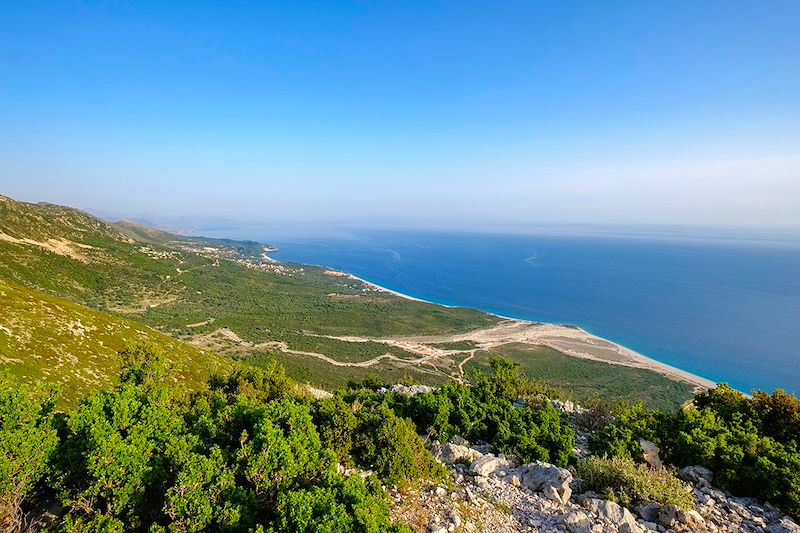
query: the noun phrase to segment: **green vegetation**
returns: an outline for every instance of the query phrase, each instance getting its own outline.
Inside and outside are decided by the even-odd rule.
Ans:
[[[53,412],[53,394],[26,390],[9,375],[0,376],[0,509],[0,521],[11,531],[23,530],[23,517],[35,500],[60,499],[66,510],[55,529],[67,532],[90,531],[315,531],[352,532],[408,531],[405,526],[391,524],[387,497],[380,484],[397,485],[439,479],[444,471],[432,458],[409,420],[399,418],[386,405],[349,405],[338,399],[316,399],[293,392],[298,389],[277,364],[267,369],[240,369],[228,376],[214,377],[206,390],[190,392],[166,374],[162,356],[149,345],[137,344],[122,350],[120,383],[111,390],[92,393],[67,415]],[[345,477],[338,473],[339,462],[376,472],[366,478],[356,475]]]
[[[564,466],[573,461],[574,434],[560,414],[546,401],[542,401],[542,393],[551,393],[555,391],[542,388],[521,376],[518,365],[503,359],[496,358],[491,360],[491,371],[487,373],[476,372],[471,377],[470,385],[452,382],[432,392],[410,396],[399,394],[388,394],[382,398],[367,388],[351,390],[344,395],[346,399],[368,405],[381,403],[393,409],[399,416],[406,417],[413,421],[418,432],[445,441],[457,434],[472,441],[490,442],[498,452],[517,457],[522,462],[541,460]],[[375,387],[382,384],[368,380],[364,385]],[[525,399],[526,406],[514,405],[519,398]]]
[[[359,362],[368,360],[388,354],[393,355],[401,359],[415,359],[416,355],[400,348],[375,341],[359,342],[351,342],[325,337],[287,333],[283,338],[290,348],[295,350],[325,354],[339,361],[348,362]]]
[[[674,411],[649,411],[638,405],[630,406],[620,405],[615,408],[613,421],[590,439],[590,446],[594,454],[633,458],[642,456],[637,439],[644,438],[653,441],[661,450],[661,458],[677,466],[702,465],[715,472],[715,485],[736,494],[756,497],[773,502],[795,517],[800,516],[800,401],[778,389],[771,395],[756,392],[751,399],[723,385],[705,393],[697,395],[691,408]]]
[[[473,310],[441,307],[366,289],[361,283],[346,277],[334,276],[321,267],[264,264],[256,259],[255,243],[180,237],[136,225],[112,226],[81,212],[60,206],[21,203],[0,196],[0,280],[130,319],[203,348],[240,357],[268,351],[262,344],[272,342],[287,342],[297,349],[322,348],[327,356],[343,361],[360,361],[369,355],[390,352],[405,358],[410,356],[402,350],[375,343],[359,343],[316,338],[311,335],[366,336],[445,334],[467,331],[497,323],[498,318]],[[449,359],[441,362],[442,370],[407,368],[404,372],[422,380],[443,380],[454,370]],[[321,380],[334,373],[336,384],[364,374],[358,368],[325,366],[323,372],[315,371],[311,376]],[[275,354],[291,368],[302,371],[302,356],[284,353]],[[209,342],[206,336],[221,329],[235,333],[218,346]],[[25,352],[11,357],[28,358],[35,354]],[[103,375],[111,380],[114,371]]]
[[[473,341],[467,340],[463,340],[459,341],[449,342],[435,343],[431,343],[430,346],[431,346],[445,350],[464,351],[468,351],[477,349],[479,347],[478,344]]]
[[[280,365],[271,363],[266,369],[240,368],[225,376],[213,377],[206,388],[191,392],[167,374],[164,354],[151,343],[128,344],[120,353],[120,381],[112,390],[91,393],[68,414],[55,413],[53,391],[24,389],[9,373],[0,377],[0,422],[0,520],[13,532],[24,528],[23,518],[35,501],[60,500],[65,509],[55,528],[61,531],[315,531],[325,528],[335,532],[408,531],[404,526],[391,524],[387,497],[380,484],[400,486],[444,479],[445,471],[430,455],[418,433],[421,427],[442,437],[456,433],[487,441],[525,461],[542,458],[564,465],[572,462],[573,434],[551,405],[534,400],[543,391],[520,375],[516,364],[493,359],[491,374],[472,373],[470,386],[452,383],[437,391],[410,397],[389,394],[383,398],[369,388],[343,390],[336,397],[318,399],[302,394]],[[340,475],[338,465],[361,467],[375,473],[367,477]],[[518,397],[528,398],[527,406],[514,405]],[[367,379],[364,385],[380,385],[375,379]]]
[[[456,352],[416,363],[383,359],[367,366],[355,366],[387,353],[408,362],[422,356],[380,341],[356,342],[345,337],[373,338],[447,336],[496,325],[501,319],[475,310],[437,306],[370,289],[357,281],[317,267],[262,263],[263,244],[179,236],[133,223],[107,224],[77,210],[47,204],[26,204],[0,196],[0,282],[16,291],[35,290],[38,299],[59,304],[49,316],[63,317],[83,313],[89,321],[121,324],[90,330],[82,338],[65,330],[70,321],[42,319],[42,308],[35,318],[21,305],[6,308],[8,319],[0,318],[0,326],[10,327],[8,323],[20,312],[38,340],[29,344],[0,331],[0,356],[7,360],[13,372],[31,382],[43,377],[60,383],[64,389],[63,401],[74,401],[78,390],[110,387],[118,370],[110,358],[128,337],[122,329],[131,328],[133,340],[157,336],[153,329],[203,349],[259,366],[277,358],[294,378],[331,389],[376,372],[394,381],[409,380],[436,386],[461,376],[460,362],[478,346],[472,341],[434,343],[432,347]],[[688,387],[651,372],[578,360],[544,348],[518,345],[478,353],[474,363],[487,365],[491,355],[502,355],[520,362],[527,373],[572,394],[579,400],[598,390],[611,401],[652,398],[648,406],[673,407],[690,398]],[[164,346],[169,357],[198,364],[176,362],[181,376],[200,383],[206,376],[194,371],[205,368],[219,372],[217,359],[182,345]],[[338,365],[294,351],[320,353],[342,364]],[[104,318],[72,304],[115,315]],[[154,342],[165,344],[163,335]]]
[[[194,249],[176,249],[149,242],[145,246],[117,228],[77,211],[57,206],[26,204],[5,198],[0,201],[0,231],[15,239],[31,239],[44,244],[53,239],[66,241],[59,254],[42,246],[0,239],[3,260],[0,264],[2,277],[93,307],[136,316],[137,320],[177,333],[199,333],[186,325],[215,317],[213,328],[228,327],[245,340],[252,342],[274,340],[279,332],[307,332],[343,335],[434,334],[461,331],[496,323],[499,319],[474,310],[442,307],[401,298],[382,292],[364,292],[360,284],[351,279],[326,275],[323,268],[286,266],[282,269],[248,268],[244,257],[240,262],[220,260],[228,255],[228,248],[206,250],[209,239],[205,239]],[[337,299],[336,295],[359,296]]]
[[[693,502],[688,486],[675,477],[673,472],[665,468],[652,468],[647,465],[635,463],[632,459],[624,457],[601,458],[597,457],[590,457],[577,462],[576,471],[581,480],[581,489],[594,491],[605,498],[625,506],[630,507],[639,502],[653,501],[665,505],[674,505],[686,509],[692,508]]]
[[[116,352],[131,342],[146,342],[155,346],[166,355],[166,363],[175,379],[183,380],[191,387],[198,387],[205,383],[211,374],[230,372],[236,365],[233,361],[204,351],[129,320],[92,310],[0,279],[0,361],[5,369],[29,383],[48,381],[58,384],[61,390],[61,405],[72,405],[89,391],[111,388],[121,369],[120,360]]]
[[[487,369],[491,357],[500,356],[519,363],[523,371],[529,376],[540,380],[545,384],[560,391],[560,395],[584,403],[600,394],[608,401],[613,402],[621,400],[631,403],[639,401],[652,408],[669,409],[680,406],[692,397],[692,387],[686,383],[674,381],[660,374],[646,370],[604,363],[565,355],[549,347],[520,344],[511,344],[490,350],[478,352],[469,366]]]
[[[448,369],[450,365],[445,366],[445,361],[435,368],[429,367],[417,367],[405,362],[384,360],[374,365],[366,367],[351,367],[347,368],[333,367],[327,362],[311,356],[294,355],[287,357],[282,352],[275,350],[264,350],[242,358],[243,362],[256,366],[269,365],[276,361],[280,362],[286,369],[288,374],[296,380],[327,390],[335,390],[345,386],[352,381],[359,381],[371,375],[380,374],[387,381],[393,383],[418,383],[434,386],[440,386],[452,380],[452,376],[442,371]]]
[[[42,479],[46,473],[58,441],[53,422],[53,392],[39,388],[28,392],[21,389],[8,373],[2,372],[0,376],[0,524],[4,529],[14,531],[23,527],[22,505],[25,497]]]
[[[426,477],[436,479],[444,477],[445,471],[428,453],[412,422],[404,418],[399,418],[387,405],[380,405],[372,409],[359,410],[357,417],[357,425],[351,449],[355,452],[354,457],[358,463],[369,465],[383,478],[393,484],[399,484]]]

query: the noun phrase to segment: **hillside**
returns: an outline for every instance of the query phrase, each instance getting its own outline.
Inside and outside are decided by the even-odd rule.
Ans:
[[[124,234],[140,242],[165,246],[190,251],[202,251],[207,248],[215,253],[220,253],[229,258],[246,258],[260,260],[264,252],[272,249],[254,241],[239,241],[227,239],[220,239],[201,237],[194,237],[178,235],[128,220],[117,221],[113,226]]]
[[[0,279],[0,360],[2,367],[29,383],[52,382],[60,385],[64,404],[68,405],[96,390],[111,388],[116,382],[122,363],[117,352],[128,342],[147,342],[161,348],[173,376],[192,387],[205,383],[211,374],[230,372],[236,365],[228,359],[203,351],[131,321],[85,308],[52,296],[46,295]]]
[[[173,386],[152,351],[139,350],[114,389],[91,394],[69,413],[53,413],[47,391],[0,374],[0,460],[4,482],[0,489],[0,525],[4,531],[115,532],[222,531],[234,533],[325,532],[336,533],[475,533],[562,532],[577,533],[701,533],[738,532],[797,533],[800,528],[788,515],[800,515],[800,454],[797,450],[800,401],[779,391],[747,398],[723,385],[695,397],[691,405],[670,411],[647,411],[638,406],[586,408],[554,399],[551,391],[520,376],[516,363],[495,358],[487,371],[472,375],[469,384],[451,383],[441,388],[353,386],[323,398],[302,393],[277,364],[265,370],[242,369],[191,394],[180,384]]]
[[[262,256],[267,247],[258,243],[183,237],[128,222],[111,225],[74,209],[44,204],[31,204],[0,197],[0,279],[148,326],[200,348],[258,365],[277,358],[295,378],[329,389],[375,374],[389,381],[411,380],[434,385],[462,378],[471,361],[482,349],[501,353],[504,346],[521,342],[534,346],[543,345],[581,356],[570,362],[580,369],[575,380],[561,383],[551,371],[531,375],[583,398],[598,385],[596,366],[610,370],[599,374],[615,376],[613,386],[596,391],[612,399],[643,400],[654,406],[679,405],[690,397],[693,385],[650,370],[640,370],[633,376],[620,366],[636,366],[608,347],[597,347],[593,339],[582,344],[587,354],[572,349],[574,339],[565,345],[562,330],[555,332],[534,325],[512,324],[516,337],[496,336],[508,321],[476,310],[444,307],[398,297],[343,274],[319,267],[274,263]],[[534,370],[542,365],[524,365]]]

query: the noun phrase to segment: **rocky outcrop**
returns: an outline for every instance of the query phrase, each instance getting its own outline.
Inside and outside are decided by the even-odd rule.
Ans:
[[[800,527],[774,507],[768,503],[762,504],[751,498],[737,498],[710,486],[709,479],[713,479],[713,473],[701,467],[690,467],[682,471],[681,478],[693,480],[692,494],[695,504],[693,509],[680,509],[673,505],[664,506],[653,502],[641,503],[634,508],[639,518],[639,523],[649,531],[664,531],[710,533],[727,531],[752,533],[764,531],[778,533],[800,533]]]
[[[526,464],[521,466],[515,473],[520,479],[520,485],[532,491],[541,491],[547,498],[562,504],[566,503],[570,498],[572,491],[570,485],[573,480],[572,472],[547,463],[539,462]]]
[[[496,457],[491,454],[486,454],[475,460],[470,466],[469,471],[476,476],[481,476],[486,477],[492,475],[502,468],[507,468],[509,465],[509,461],[502,456]]]
[[[555,408],[563,413],[570,414],[576,414],[585,412],[586,410],[579,405],[569,400],[563,401],[555,399],[554,400],[550,400],[550,404]]]
[[[768,533],[800,533],[800,527],[794,522],[787,518],[783,518],[767,526],[765,530]]]
[[[449,465],[461,462],[468,463],[472,463],[482,457],[482,453],[467,446],[451,443],[444,444],[434,444],[431,448],[432,455],[439,461],[444,464]]]
[[[693,509],[681,509],[652,502],[641,502],[630,510],[593,493],[572,495],[577,484],[571,471],[543,462],[518,464],[511,458],[493,454],[489,445],[473,445],[458,436],[448,443],[432,443],[431,450],[434,456],[449,469],[453,482],[448,486],[432,486],[419,491],[393,492],[395,517],[403,522],[427,524],[427,532],[446,533],[463,531],[469,533],[555,532],[578,533],[704,533],[737,532],[800,533],[800,527],[772,506],[749,498],[736,498],[713,487],[713,473],[702,467],[687,467],[678,472],[691,491],[695,505]]]
[[[714,475],[712,471],[707,468],[700,466],[689,466],[679,470],[677,476],[681,479],[695,485],[710,486],[713,481]]]
[[[408,386],[400,384],[395,384],[388,388],[382,387],[376,391],[379,395],[383,396],[389,393],[394,393],[409,396],[413,396],[417,394],[422,394],[431,392],[436,389],[432,387],[424,385],[412,385]]]
[[[645,462],[654,468],[661,468],[663,464],[659,456],[660,449],[652,442],[641,438],[638,440],[643,452],[642,456]]]
[[[635,532],[642,531],[638,525],[634,516],[625,508],[611,501],[595,498],[583,498],[580,505],[589,510],[595,515],[604,519],[620,527],[624,525],[626,531]]]

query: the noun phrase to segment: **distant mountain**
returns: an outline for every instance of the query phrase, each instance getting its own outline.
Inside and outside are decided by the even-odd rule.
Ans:
[[[259,260],[265,251],[274,249],[256,241],[241,241],[226,239],[187,236],[179,235],[155,228],[131,220],[120,220],[113,225],[122,232],[140,242],[148,243],[189,250],[197,250],[197,246],[211,246],[225,249],[239,256]]]
[[[46,203],[35,204],[15,201],[5,196],[0,195],[0,231],[7,237],[42,242],[52,239],[57,240],[69,240],[75,243],[88,244],[87,240],[95,240],[99,238],[124,240],[124,237],[118,229],[82,211],[67,207]]]
[[[122,232],[142,242],[148,242],[160,244],[166,243],[173,241],[181,240],[181,238],[177,235],[132,221],[128,220],[121,220],[113,224]]]

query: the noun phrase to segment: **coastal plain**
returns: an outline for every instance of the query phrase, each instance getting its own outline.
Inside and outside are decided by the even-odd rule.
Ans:
[[[415,382],[433,385],[463,379],[470,370],[486,363],[491,355],[500,355],[515,359],[530,376],[580,400],[599,394],[608,401],[642,401],[653,407],[677,407],[710,383],[649,359],[574,327],[511,320],[473,309],[441,306],[399,295],[344,273],[322,267],[274,262],[267,255],[275,249],[261,243],[179,236],[130,222],[110,224],[76,210],[49,204],[28,204],[0,197],[0,280],[139,325],[192,346],[199,353],[213,354],[247,365],[265,365],[277,359],[295,379],[330,390],[372,375],[388,382]],[[17,360],[35,357],[36,346],[1,344],[3,357]],[[60,349],[79,360],[87,356],[78,343]],[[13,328],[8,315],[0,319],[0,338]],[[86,387],[87,383],[62,383],[67,389]]]

